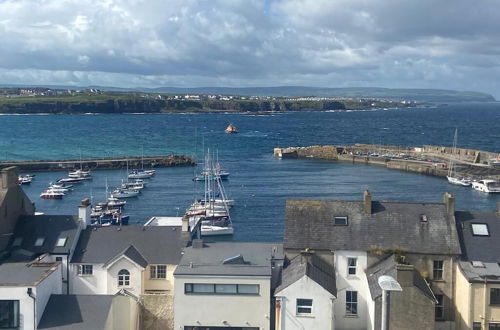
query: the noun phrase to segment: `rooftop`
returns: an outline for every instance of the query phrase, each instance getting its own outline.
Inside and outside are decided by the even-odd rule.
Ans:
[[[51,274],[58,269],[58,263],[43,263],[14,261],[10,260],[0,264],[0,286],[36,286]]]
[[[281,282],[276,291],[276,293],[280,292],[300,279],[304,276],[307,276],[330,293],[335,296],[337,295],[335,276],[334,268],[329,265],[314,255],[307,257],[302,255],[298,255],[291,259],[287,267],[283,269],[281,277]]]
[[[66,253],[72,247],[79,228],[78,217],[70,215],[32,215],[20,217],[14,230],[14,234],[9,244],[8,249],[22,249],[33,252],[33,254],[52,253],[56,254],[61,253]]]
[[[105,329],[106,322],[111,308],[114,295],[51,295],[37,329],[70,330]]]
[[[106,264],[116,257],[123,254],[128,253],[151,264],[178,264],[181,258],[185,243],[180,226],[148,226],[130,225],[119,227],[90,227],[82,232],[71,262],[76,263],[83,263]],[[128,249],[132,246],[135,251]]]
[[[411,253],[459,255],[460,249],[454,219],[447,215],[445,204],[439,203],[411,203],[376,201],[371,202],[371,213],[365,212],[364,201],[314,200],[308,200],[290,199],[286,204],[284,247],[288,249],[348,250],[368,251],[371,247],[392,248],[403,248]]]
[[[204,243],[202,248],[189,247],[185,249],[184,254],[173,275],[200,275],[261,276],[272,276],[271,259],[283,259],[283,247],[281,243],[234,242],[233,242],[216,242],[211,243]]]

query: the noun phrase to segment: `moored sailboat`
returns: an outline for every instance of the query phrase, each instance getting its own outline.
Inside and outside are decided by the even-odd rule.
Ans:
[[[457,134],[458,132],[456,128],[455,132],[453,145],[452,154],[450,158],[450,159],[447,178],[448,182],[452,184],[464,186],[470,186],[472,182],[470,179],[462,177],[457,175],[457,173],[455,169],[454,158],[456,154],[457,142]]]

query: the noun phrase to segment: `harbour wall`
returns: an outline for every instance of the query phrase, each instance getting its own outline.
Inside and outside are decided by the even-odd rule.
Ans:
[[[194,166],[195,162],[194,158],[182,155],[167,155],[163,156],[134,157],[114,158],[90,159],[74,160],[76,159],[64,160],[52,160],[30,161],[0,162],[0,168],[14,166],[18,167],[20,172],[29,172],[62,171],[78,169],[103,170],[124,169],[128,167],[130,169],[141,168],[143,164],[145,168],[169,167],[178,166]]]
[[[435,176],[447,177],[449,160],[453,155],[451,147],[430,146],[418,147],[382,146],[363,144],[356,144],[349,146],[321,146],[274,148],[274,156],[281,158],[308,158],[348,162],[358,164],[381,166],[386,168]],[[484,151],[468,149],[458,149],[455,158],[458,172],[462,175],[476,179],[487,178],[500,179],[500,169],[488,165],[488,161],[499,157],[499,154]]]

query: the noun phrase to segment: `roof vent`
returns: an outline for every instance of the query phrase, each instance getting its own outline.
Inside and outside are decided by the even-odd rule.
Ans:
[[[222,263],[225,264],[246,264],[246,263],[242,255],[240,254],[224,259]]]
[[[420,217],[420,221],[425,223],[428,222],[428,218],[426,214],[421,214]]]

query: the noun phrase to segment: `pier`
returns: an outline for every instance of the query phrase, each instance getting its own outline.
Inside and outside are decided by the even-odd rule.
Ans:
[[[415,147],[383,146],[364,144],[356,144],[348,146],[338,146],[330,145],[302,147],[274,148],[274,156],[281,158],[306,158],[339,161],[370,165],[381,166],[392,169],[418,173],[442,177],[446,177],[448,173],[448,164],[452,157],[457,171],[462,175],[476,179],[500,179],[500,168],[491,166],[490,159],[500,159],[500,154],[478,150],[457,148],[454,155],[451,147],[431,146]]]
[[[129,169],[145,167],[145,168],[151,168],[181,166],[195,166],[195,159],[191,157],[182,155],[165,155],[163,156],[131,157],[115,158],[90,159],[74,160],[76,159],[62,160],[19,161],[0,162],[0,168],[14,166],[18,167],[20,172],[37,172],[60,171],[65,171],[83,168],[93,170],[109,170],[131,168]]]

